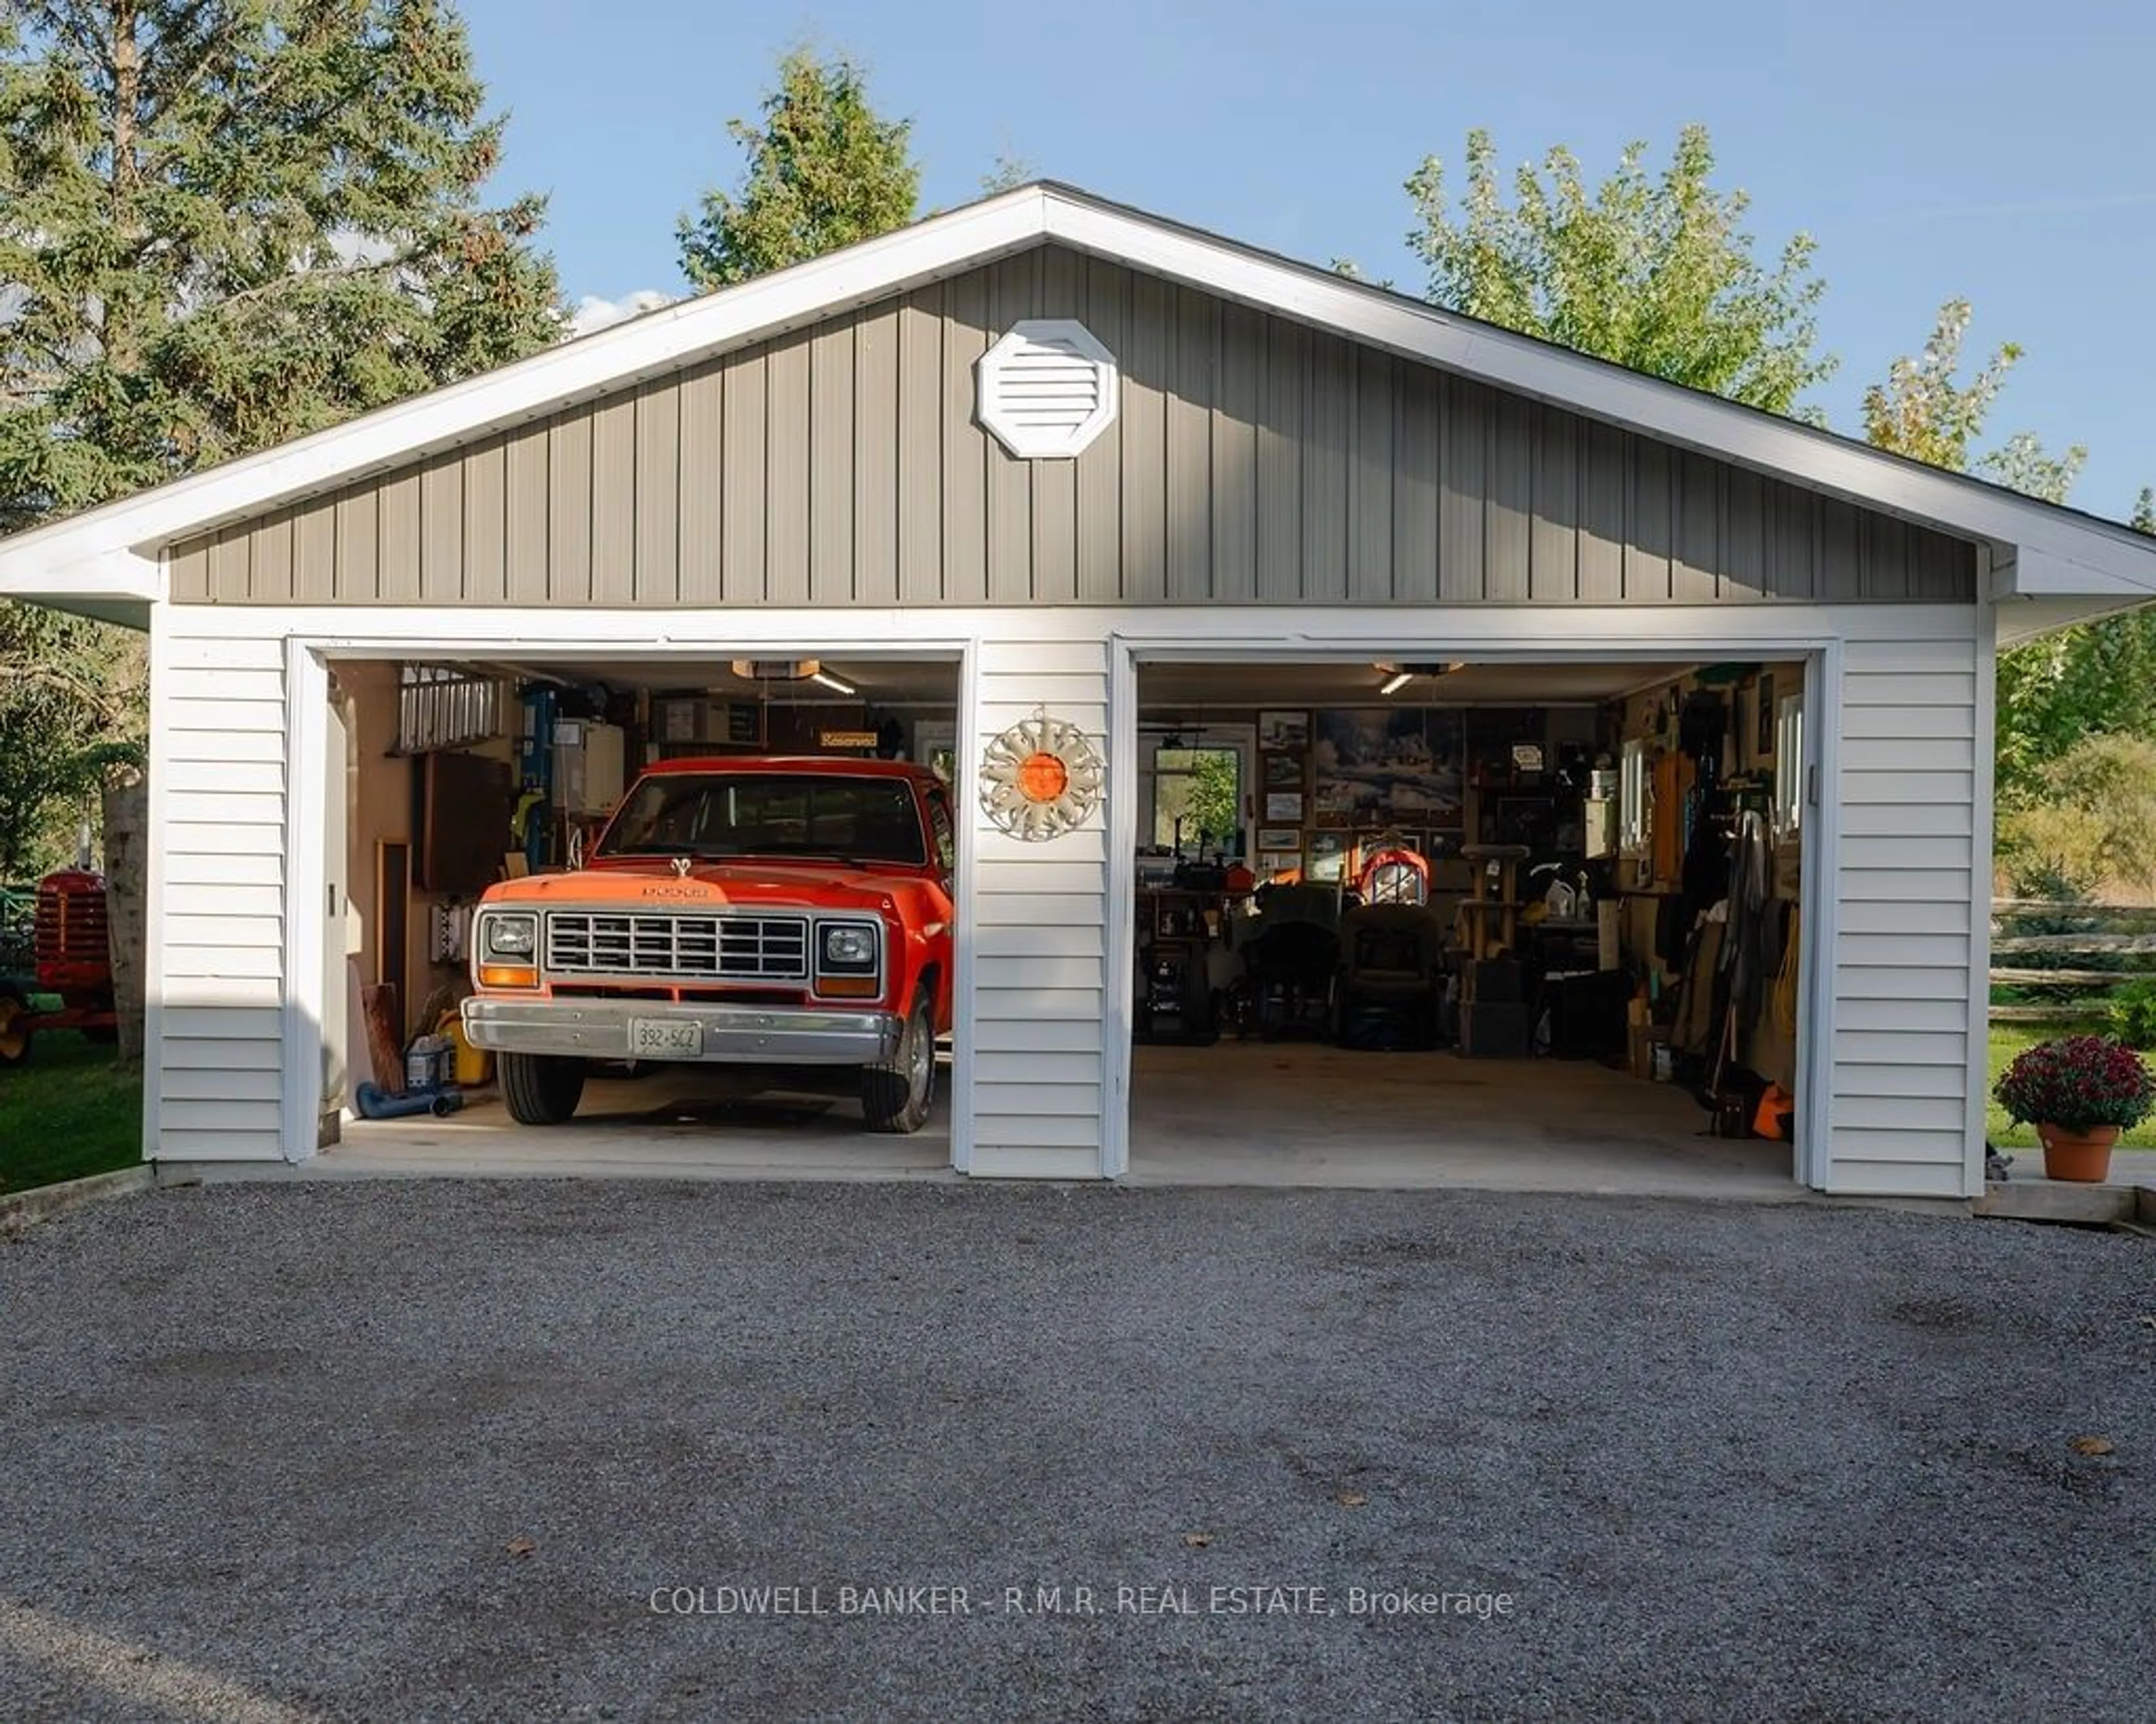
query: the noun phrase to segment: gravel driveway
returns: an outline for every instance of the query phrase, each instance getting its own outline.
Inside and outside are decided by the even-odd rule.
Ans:
[[[830,1718],[2148,1718],[2156,1588],[2156,1249],[2133,1239],[1887,1212],[1497,1196],[874,1187],[431,1183],[181,1190],[76,1213],[1,1245],[0,1716],[9,1719]]]

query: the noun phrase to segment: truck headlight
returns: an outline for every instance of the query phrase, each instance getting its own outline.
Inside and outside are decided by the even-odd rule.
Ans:
[[[536,914],[496,914],[488,916],[484,923],[483,947],[485,955],[491,957],[528,957],[536,951],[537,921]]]
[[[870,925],[855,923],[824,924],[820,935],[820,967],[827,972],[863,973],[873,972],[876,965],[877,943],[875,931]]]

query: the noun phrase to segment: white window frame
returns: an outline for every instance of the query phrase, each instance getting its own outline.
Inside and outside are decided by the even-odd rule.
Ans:
[[[1242,805],[1237,822],[1245,837],[1245,856],[1254,850],[1261,788],[1254,782],[1256,766],[1256,732],[1255,725],[1201,723],[1194,721],[1183,725],[1142,721],[1138,756],[1140,844],[1152,843],[1158,814],[1156,757],[1170,737],[1180,737],[1182,749],[1234,750],[1240,757],[1239,777]]]
[[[1644,738],[1633,738],[1624,742],[1620,756],[1619,812],[1619,852],[1625,856],[1636,856],[1646,853],[1651,836],[1648,761],[1649,741]]]
[[[1774,831],[1778,839],[1796,836],[1802,829],[1805,772],[1804,707],[1804,696],[1801,691],[1781,696],[1776,705],[1774,805]]]

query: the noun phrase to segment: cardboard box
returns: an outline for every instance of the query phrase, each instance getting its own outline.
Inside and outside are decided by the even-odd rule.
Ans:
[[[1653,1051],[1656,1046],[1668,1044],[1670,1031],[1666,1024],[1635,1024],[1629,1026],[1629,1067],[1631,1076],[1646,1080],[1653,1076]]]

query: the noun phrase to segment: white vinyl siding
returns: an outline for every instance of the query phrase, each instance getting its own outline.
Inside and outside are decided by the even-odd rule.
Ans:
[[[1978,831],[1984,728],[1979,723],[1980,648],[1972,611],[1941,608],[1917,626],[1871,638],[1854,611],[1842,666],[1841,704],[1839,722],[1840,849],[1834,962],[1837,1002],[1826,1188],[1835,1193],[1956,1198],[1969,1195],[1972,1111],[1983,1106],[1971,1083],[1971,1037],[1982,1032],[1987,988],[1973,943],[1989,912],[1990,833]]]
[[[1107,844],[1104,806],[1078,830],[1047,842],[1024,843],[998,832],[969,795],[964,812],[975,853],[973,913],[961,922],[973,953],[973,1131],[969,1172],[977,1176],[1094,1178],[1101,1173],[1104,1087],[1101,1025],[1106,1008]],[[1107,757],[1108,649],[1105,639],[1072,640],[1055,629],[1052,612],[1034,639],[1015,617],[1009,637],[983,642],[978,659],[976,732],[982,743],[1042,708],[1081,728]]]
[[[233,634],[218,613],[172,606],[156,636],[155,680],[162,818],[150,890],[160,902],[161,938],[149,953],[151,994],[159,1002],[159,1038],[147,1053],[157,1126],[149,1150],[158,1159],[190,1162],[280,1160],[281,1033],[286,741],[283,642],[273,637]]]

